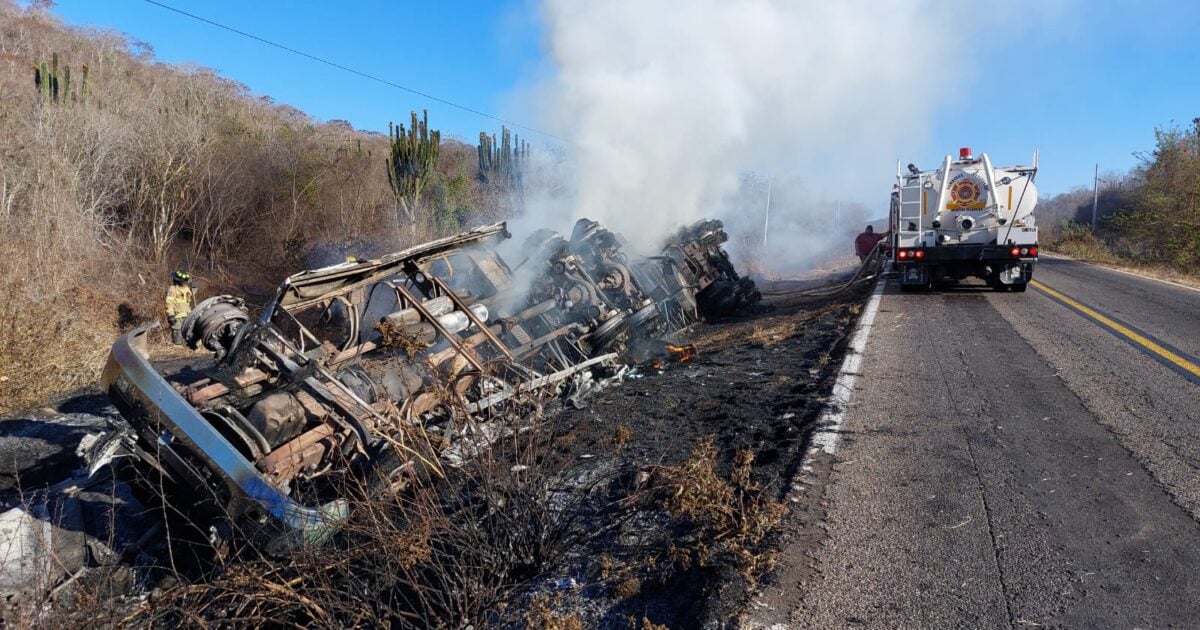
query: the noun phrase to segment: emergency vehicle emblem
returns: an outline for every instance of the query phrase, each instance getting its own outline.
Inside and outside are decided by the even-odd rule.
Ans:
[[[949,191],[950,199],[946,206],[947,210],[955,211],[960,210],[974,210],[984,208],[986,204],[987,192],[986,184],[975,175],[967,173],[961,173],[952,178],[949,184]]]

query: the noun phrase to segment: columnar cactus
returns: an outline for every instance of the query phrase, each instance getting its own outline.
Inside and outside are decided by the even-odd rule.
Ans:
[[[50,77],[47,64],[44,62],[35,62],[34,66],[35,76],[35,84],[37,87],[41,101],[47,103],[50,99]]]
[[[479,159],[479,178],[487,183],[520,185],[522,173],[528,153],[528,145],[504,126],[503,126],[499,143],[494,134],[489,136],[486,132],[480,132],[480,142],[477,148]]]
[[[440,132],[436,130],[430,131],[428,127],[428,111],[424,110],[423,119],[418,120],[416,112],[411,112],[411,126],[407,129],[402,125],[394,125],[389,122],[390,155],[387,164],[389,183],[397,201],[398,207],[408,221],[412,230],[416,230],[416,214],[425,184],[436,166],[440,145]]]
[[[59,97],[59,85],[58,72],[59,68],[58,53],[56,52],[52,54],[52,59],[50,75],[50,82],[51,100],[58,103]]]
[[[72,87],[71,74],[69,65],[63,64],[60,74],[58,53],[54,52],[50,64],[43,61],[34,61],[33,68],[35,85],[42,103],[60,103],[87,102],[89,94],[89,69],[85,63],[82,67],[82,74],[78,94]]]

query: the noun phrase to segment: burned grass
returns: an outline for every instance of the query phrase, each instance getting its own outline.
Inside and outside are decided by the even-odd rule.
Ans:
[[[670,364],[601,394],[587,409],[561,411],[554,451],[562,458],[574,457],[621,480],[628,497],[621,525],[568,553],[565,563],[514,591],[512,606],[528,605],[538,597],[554,593],[558,611],[581,617],[587,627],[647,627],[647,623],[687,628],[734,619],[749,593],[774,565],[777,523],[787,510],[783,500],[807,448],[811,426],[823,406],[847,335],[857,318],[863,291],[836,299],[794,300],[734,319],[698,325],[686,338],[697,346],[699,355],[693,362]],[[780,331],[770,344],[755,343],[755,330]]]

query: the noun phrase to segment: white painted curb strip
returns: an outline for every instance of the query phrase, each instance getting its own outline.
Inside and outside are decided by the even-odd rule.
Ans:
[[[814,431],[810,453],[820,449],[831,455],[836,452],[846,409],[849,404],[859,372],[863,352],[869,337],[885,286],[887,280],[879,280],[858,323],[857,329],[849,344],[837,379],[833,387],[830,399],[818,420]]]

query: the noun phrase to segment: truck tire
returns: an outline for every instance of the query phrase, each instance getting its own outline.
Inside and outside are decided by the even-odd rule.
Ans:
[[[1027,282],[1023,282],[1019,283],[1015,283],[1010,286],[1009,290],[1020,293],[1026,292],[1027,286]]]

